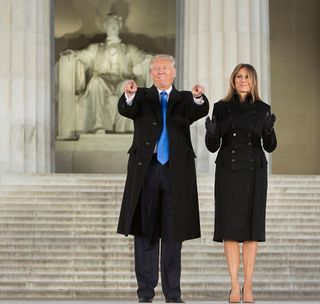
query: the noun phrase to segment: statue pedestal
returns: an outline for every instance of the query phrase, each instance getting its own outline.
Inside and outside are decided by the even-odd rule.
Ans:
[[[108,173],[112,174],[119,173],[121,174],[126,173],[128,156],[127,152],[130,147],[132,142],[133,134],[101,134],[81,134],[79,140],[75,141],[71,140],[67,141],[56,140],[55,144],[56,148],[55,154],[56,162],[56,173]]]

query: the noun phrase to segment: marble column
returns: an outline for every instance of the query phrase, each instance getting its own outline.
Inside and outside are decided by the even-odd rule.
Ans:
[[[51,57],[51,0],[0,0],[0,58],[1,62],[0,67],[0,141],[1,145],[0,154],[0,173],[14,172],[19,173],[39,173],[52,172],[52,136],[51,131],[54,118],[53,104],[51,97],[51,77],[50,73]]]
[[[265,102],[270,103],[270,76],[269,43],[269,5],[268,0],[180,0],[179,3],[181,7],[180,12],[184,17],[184,24],[179,28],[183,43],[183,47],[177,55],[183,56],[183,64],[178,60],[183,71],[179,74],[183,89],[191,88],[193,84],[200,83],[204,85],[211,104],[210,116],[212,112],[213,103],[224,97],[227,91],[229,78],[235,66],[239,63],[250,63],[257,69],[260,95]],[[209,172],[213,174],[215,155],[209,155],[204,144],[204,118],[192,127],[192,137],[197,156],[197,166],[198,172]]]

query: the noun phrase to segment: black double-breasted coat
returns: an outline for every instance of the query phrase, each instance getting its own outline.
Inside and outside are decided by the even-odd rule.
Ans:
[[[263,149],[268,152],[272,152],[276,148],[277,142],[275,132],[266,132],[265,125],[267,113],[270,113],[270,106],[262,101],[251,102],[250,95],[244,102],[240,102],[239,97],[236,93],[231,101],[220,101],[214,104],[213,114],[217,123],[217,128],[215,136],[211,136],[206,132],[206,145],[209,151],[214,152],[219,150],[216,160],[215,185],[215,212],[214,241],[232,240],[243,241],[248,240],[265,241],[265,220],[267,189],[267,161]]]
[[[200,237],[200,229],[198,199],[195,167],[194,154],[190,136],[190,125],[195,121],[207,115],[210,107],[207,98],[203,95],[204,103],[200,105],[195,103],[191,92],[175,90],[174,86],[169,96],[167,114],[167,126],[169,138],[169,168],[172,186],[174,237],[177,241],[182,241]],[[125,234],[141,235],[141,221],[139,209],[139,197],[154,151],[156,143],[162,130],[161,107],[157,88],[153,86],[149,88],[138,88],[132,104],[128,106],[124,95],[119,99],[118,110],[120,114],[134,120],[134,135],[132,145],[128,151],[129,155],[127,175],[118,225],[118,233]]]

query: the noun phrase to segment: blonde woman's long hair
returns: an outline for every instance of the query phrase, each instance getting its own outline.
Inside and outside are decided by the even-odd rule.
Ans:
[[[223,99],[223,101],[228,101],[232,100],[234,93],[236,93],[235,80],[236,75],[239,73],[240,69],[245,68],[248,72],[249,77],[251,84],[251,88],[250,93],[252,97],[252,102],[261,101],[258,90],[257,74],[255,69],[252,65],[243,63],[241,63],[236,66],[232,73],[230,77],[228,93],[227,94]]]

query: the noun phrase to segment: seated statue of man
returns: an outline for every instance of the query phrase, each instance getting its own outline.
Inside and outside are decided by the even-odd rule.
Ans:
[[[117,109],[117,102],[123,91],[124,84],[130,79],[134,79],[139,86],[148,86],[150,81],[148,67],[152,55],[144,52],[133,45],[123,43],[119,37],[119,32],[122,26],[122,18],[114,14],[108,14],[105,19],[103,25],[107,35],[106,40],[102,43],[97,43],[91,44],[83,50],[67,50],[61,53],[58,65],[58,75],[59,79],[58,86],[58,138],[65,139],[70,139],[78,137],[82,133],[128,132],[133,130],[133,126],[131,120],[126,119],[119,115]]]

